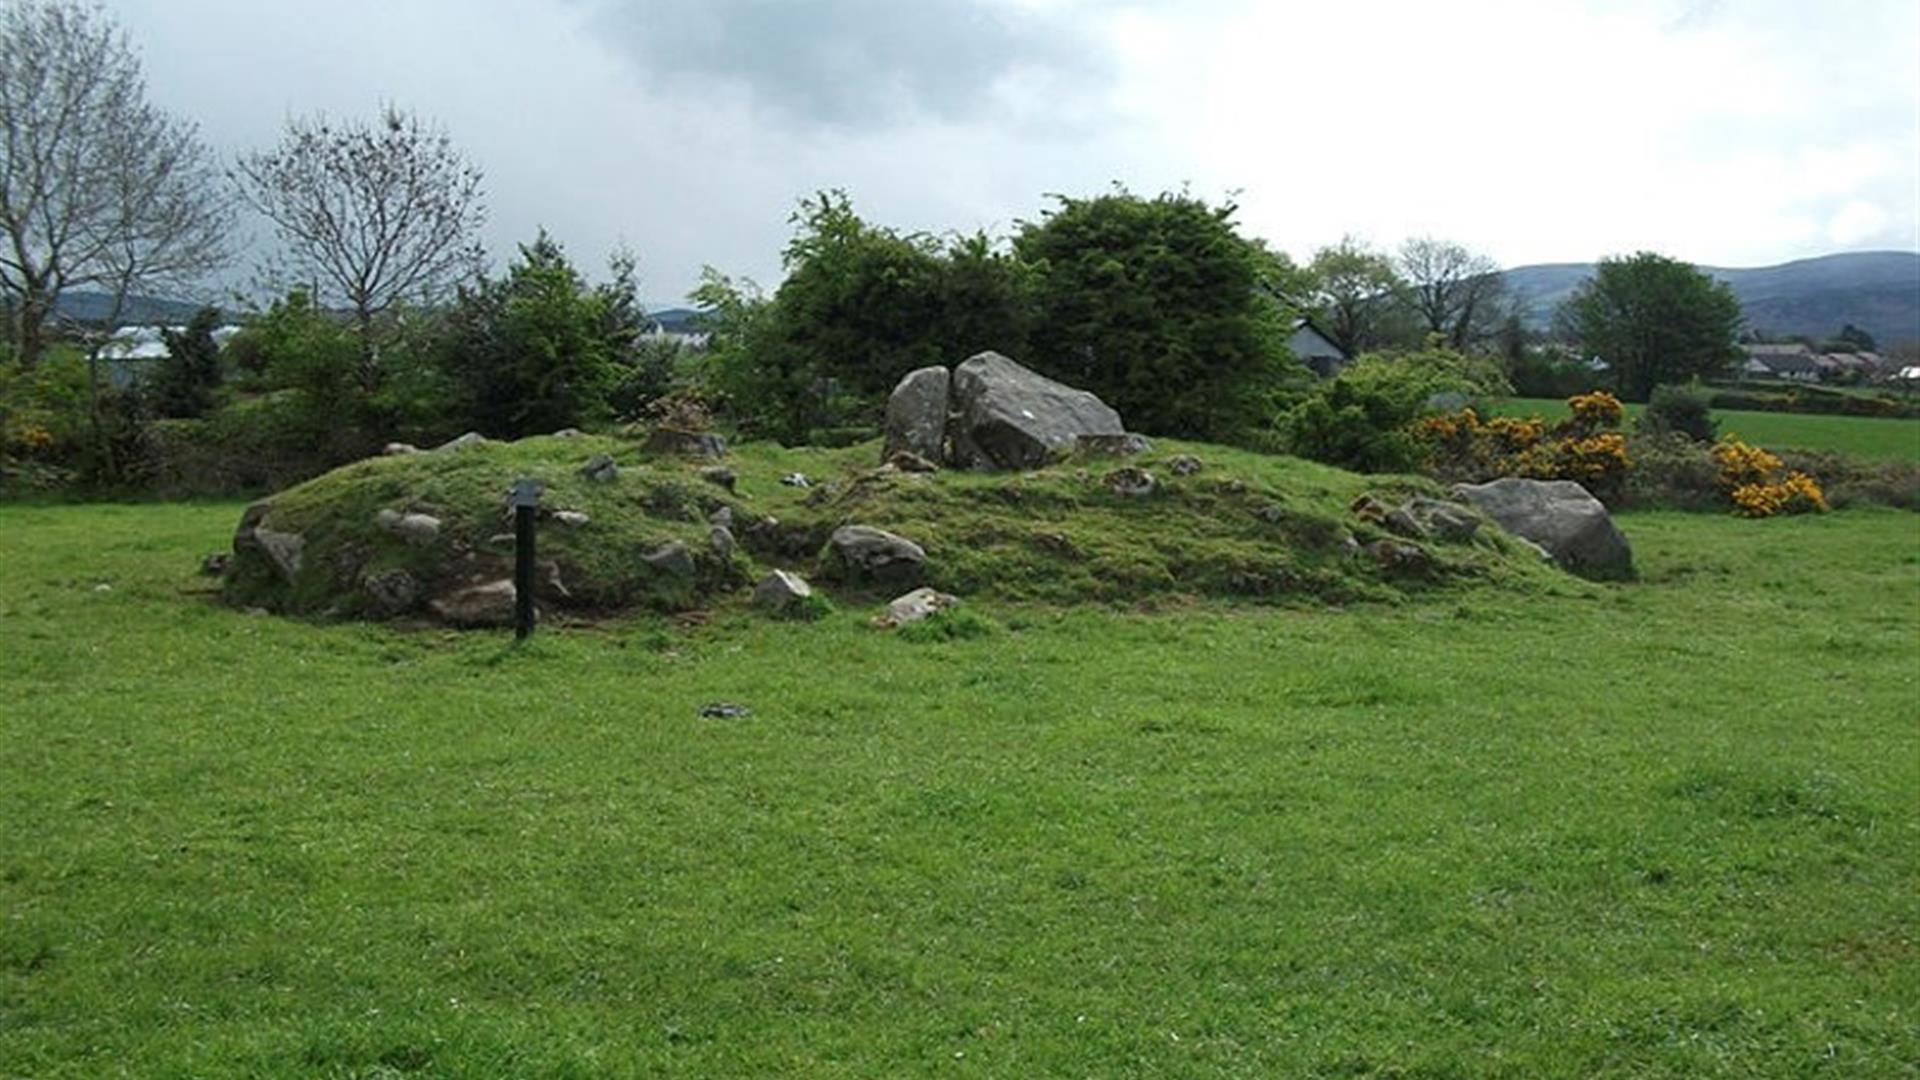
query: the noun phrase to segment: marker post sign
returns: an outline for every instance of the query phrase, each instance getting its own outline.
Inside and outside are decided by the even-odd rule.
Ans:
[[[523,640],[531,634],[534,622],[535,525],[539,501],[544,485],[538,479],[523,477],[516,480],[511,490],[509,504],[514,513],[515,525],[515,632],[517,640]]]

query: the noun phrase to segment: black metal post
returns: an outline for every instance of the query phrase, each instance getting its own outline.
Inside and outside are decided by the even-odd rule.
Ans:
[[[537,480],[523,478],[515,482],[510,500],[515,516],[515,631],[517,640],[524,640],[532,633],[535,618],[534,597],[535,586],[536,532],[535,528],[538,500],[543,486]]]

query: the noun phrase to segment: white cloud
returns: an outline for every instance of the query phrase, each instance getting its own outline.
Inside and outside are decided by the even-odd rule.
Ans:
[[[1754,265],[1851,246],[1920,247],[1920,15],[1912,0],[1862,0],[1837,9],[1782,0],[1715,3],[1615,2],[1266,4],[1253,0],[942,0],[932,7],[852,0],[769,21],[770,4],[737,4],[718,22],[687,1],[340,0],[323,8],[232,0],[109,0],[142,49],[156,99],[202,121],[207,137],[228,152],[270,143],[285,116],[319,109],[364,116],[389,99],[441,120],[487,172],[494,216],[486,238],[498,259],[544,224],[589,268],[622,242],[639,252],[646,293],[665,300],[688,287],[703,262],[773,282],[794,199],[822,187],[846,187],[869,218],[910,229],[1004,229],[1045,209],[1044,193],[1095,194],[1116,180],[1144,193],[1189,184],[1208,199],[1238,192],[1243,227],[1300,256],[1351,231],[1387,246],[1412,233],[1453,237],[1506,262],[1567,261],[1644,248],[1720,265]],[[613,33],[601,12],[616,1],[625,15]]]

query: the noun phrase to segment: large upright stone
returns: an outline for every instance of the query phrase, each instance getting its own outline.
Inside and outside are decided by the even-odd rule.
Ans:
[[[885,419],[885,444],[882,461],[891,460],[896,453],[907,452],[933,462],[945,461],[945,442],[951,374],[944,366],[930,366],[910,372],[896,386],[889,398]]]
[[[1119,414],[1090,392],[1075,389],[1040,375],[999,354],[984,351],[954,368],[950,392],[955,418],[951,429],[954,462],[965,467],[989,469],[1031,468],[1044,464],[1058,453],[1071,451],[1080,435],[1125,435]]]
[[[1605,507],[1582,486],[1574,481],[1546,481],[1508,477],[1477,485],[1459,484],[1453,489],[1509,532],[1542,548],[1563,568],[1588,577],[1616,578],[1632,575],[1631,546],[1611,520]]]

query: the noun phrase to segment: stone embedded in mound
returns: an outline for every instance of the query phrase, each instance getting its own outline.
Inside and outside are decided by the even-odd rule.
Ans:
[[[612,456],[605,453],[595,453],[581,466],[580,475],[591,483],[613,483],[619,479],[620,469]]]
[[[1435,564],[1432,555],[1422,547],[1403,540],[1381,539],[1368,544],[1364,549],[1382,569],[1393,573],[1423,576],[1434,572]]]
[[[500,579],[458,589],[430,601],[428,606],[437,617],[456,626],[475,627],[506,625],[513,620],[518,590],[511,579]]]
[[[886,628],[893,628],[922,620],[940,611],[958,604],[958,597],[940,592],[928,587],[922,587],[889,601],[886,612],[874,619],[874,625]]]
[[[265,554],[286,582],[291,583],[298,574],[302,563],[305,544],[305,538],[298,533],[282,532],[261,527],[256,529],[254,534],[256,547]]]
[[[418,584],[414,577],[404,569],[395,568],[380,572],[368,574],[362,577],[361,584],[373,614],[383,618],[403,613],[412,607],[418,595]]]
[[[477,432],[470,431],[436,447],[436,451],[455,451],[487,445],[490,441],[484,436]]]
[[[420,453],[419,448],[411,444],[403,442],[389,442],[384,445],[382,452],[383,456],[402,456]]]
[[[924,573],[925,551],[915,543],[892,533],[865,526],[851,525],[838,528],[831,534],[823,561],[828,574],[851,585],[871,585],[883,587],[911,587],[919,584]]]
[[[672,577],[691,580],[697,575],[697,567],[690,548],[684,542],[675,540],[661,546],[644,556],[643,560],[647,565]]]
[[[951,375],[944,366],[930,366],[913,371],[902,378],[889,397],[884,422],[885,444],[882,460],[890,460],[897,454],[908,453],[930,461],[944,461]]]
[[[1419,540],[1434,538],[1452,542],[1461,542],[1471,539],[1479,528],[1480,520],[1465,506],[1423,496],[1414,496],[1385,515],[1383,522],[1388,529],[1404,537]]]
[[[801,575],[782,570],[774,570],[764,577],[755,588],[752,602],[754,607],[777,615],[789,615],[801,611],[814,595],[810,585]]]
[[[662,427],[656,429],[649,435],[642,448],[644,452],[694,457],[723,457],[727,452],[727,445],[723,437],[715,433],[690,431],[673,428]]]
[[[431,544],[438,538],[442,525],[440,519],[430,515],[419,513],[402,513],[389,508],[378,511],[375,516],[375,523],[378,528],[411,544],[424,546]]]
[[[955,465],[984,469],[1025,469],[1044,465],[1056,455],[1071,451],[1081,435],[1126,435],[1119,414],[1090,392],[1075,389],[1040,375],[995,352],[983,352],[958,365],[952,372],[950,398],[953,418],[948,429]]]
[[[271,508],[271,500],[259,500],[245,508],[231,543],[236,562],[263,557],[284,582],[291,583],[300,570],[306,541],[300,534],[269,529],[263,525]]]
[[[1105,434],[1083,434],[1076,437],[1073,452],[1085,456],[1128,456],[1149,452],[1152,448],[1151,440],[1146,436],[1135,433],[1124,433],[1119,435]]]
[[[892,452],[886,458],[882,468],[891,468],[898,472],[917,474],[931,474],[939,471],[939,466],[936,461],[919,454],[905,450]]]
[[[1481,484],[1458,484],[1453,492],[1472,503],[1508,531],[1543,548],[1562,568],[1589,577],[1622,577],[1632,575],[1631,546],[1612,521],[1605,507],[1583,487],[1574,481],[1546,481],[1508,477]]]
[[[1168,469],[1177,477],[1186,477],[1199,473],[1204,467],[1203,462],[1196,456],[1189,454],[1179,454],[1167,460]]]
[[[1134,466],[1128,466],[1108,472],[1101,483],[1110,491],[1119,496],[1138,498],[1152,495],[1157,489],[1157,482],[1150,472]]]

